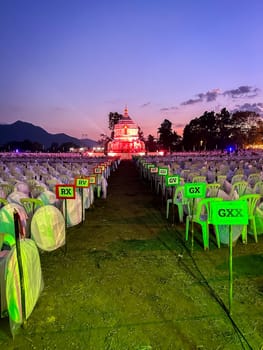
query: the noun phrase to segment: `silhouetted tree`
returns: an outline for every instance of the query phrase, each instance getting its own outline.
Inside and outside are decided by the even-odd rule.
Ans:
[[[109,124],[109,128],[111,131],[111,138],[114,138],[114,126],[118,123],[121,118],[122,120],[123,115],[116,112],[110,112],[108,116]]]
[[[146,149],[149,152],[156,152],[158,148],[157,141],[154,137],[153,135],[149,134],[147,139],[145,143]]]

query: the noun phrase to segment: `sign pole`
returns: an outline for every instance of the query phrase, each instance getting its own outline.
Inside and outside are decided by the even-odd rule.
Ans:
[[[172,225],[174,225],[175,217],[174,219],[175,215],[174,200],[174,195],[175,191],[174,190],[174,186],[172,186]]]
[[[65,227],[67,230],[67,199],[65,199]]]
[[[193,218],[194,212],[195,198],[193,198],[192,205],[191,221],[191,252],[193,252],[194,246],[194,223]]]
[[[229,312],[230,316],[232,313],[232,309],[233,291],[233,240],[232,242],[233,234],[232,227],[234,226],[230,225],[229,238]]]
[[[237,200],[233,201],[219,201],[211,203],[212,219],[212,223],[216,225],[229,225],[229,315],[233,314],[232,313],[233,295],[233,225],[248,225],[248,205],[246,201],[242,200]]]

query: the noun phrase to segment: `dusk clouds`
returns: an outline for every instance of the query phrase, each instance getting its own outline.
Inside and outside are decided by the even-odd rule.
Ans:
[[[197,94],[195,99],[190,99],[181,103],[182,106],[190,105],[203,102],[210,102],[214,101],[219,97],[228,97],[233,99],[244,98],[253,98],[257,96],[260,91],[260,89],[249,86],[240,86],[238,88],[221,92],[220,89],[214,89],[205,93],[199,93]]]

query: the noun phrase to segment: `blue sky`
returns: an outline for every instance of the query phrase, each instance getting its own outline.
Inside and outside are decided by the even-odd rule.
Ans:
[[[83,136],[98,140],[101,133],[108,133],[108,112],[123,112],[124,106],[128,106],[130,116],[139,124],[146,136],[151,133],[155,136],[158,128],[165,118],[172,122],[174,130],[179,131],[193,118],[202,115],[205,110],[219,111],[224,107],[231,111],[237,109],[249,109],[263,113],[263,51],[262,47],[263,29],[263,0],[197,0],[129,0],[44,0],[0,0],[0,123],[10,123],[21,120],[40,126],[52,133],[63,132],[79,138]]]

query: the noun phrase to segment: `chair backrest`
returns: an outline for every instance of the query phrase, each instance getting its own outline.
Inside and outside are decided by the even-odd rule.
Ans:
[[[192,182],[206,182],[206,176],[198,175],[196,177],[195,175],[192,179]]]
[[[233,182],[230,194],[231,198],[234,194],[234,191],[236,191],[236,193],[237,193],[239,197],[245,194],[248,186],[248,183],[245,181],[239,181],[234,183]]]
[[[227,177],[226,175],[217,175],[216,178],[216,182],[220,184],[221,185],[221,189],[222,188],[225,181]]]
[[[219,197],[213,197],[211,198],[202,198],[198,203],[196,209],[196,215],[199,219],[203,216],[206,215],[207,218],[205,219],[209,222],[211,222],[211,203],[217,201],[222,201],[223,199]]]
[[[13,189],[14,189],[14,185],[12,184],[2,184],[0,185],[5,194],[5,197],[8,197],[9,194],[12,193]]]
[[[254,174],[250,174],[247,179],[247,181],[251,187],[254,187],[255,184],[260,181],[260,173],[252,173]]]
[[[0,208],[5,205],[9,203],[7,199],[3,198],[0,198]]]
[[[173,203],[175,204],[179,202],[183,204],[187,204],[187,198],[185,198],[184,191],[185,193],[184,185],[177,185],[174,194]]]
[[[262,180],[257,182],[256,182],[253,188],[253,193],[257,193],[263,195],[263,182]]]
[[[234,174],[231,180],[231,184],[233,184],[237,182],[240,182],[244,180],[244,175],[242,174],[236,174],[235,176]]]
[[[216,197],[218,196],[218,192],[221,186],[219,183],[210,183],[212,184],[207,184],[206,187],[206,196],[209,197]]]
[[[248,214],[249,218],[253,217],[255,213],[256,206],[258,203],[261,197],[261,195],[259,194],[247,194],[242,196],[238,199],[242,200],[246,200],[248,204]]]
[[[44,206],[44,204],[42,200],[35,198],[21,198],[20,201],[23,206],[25,209],[27,214],[29,215],[34,213],[36,209],[42,206]]]

